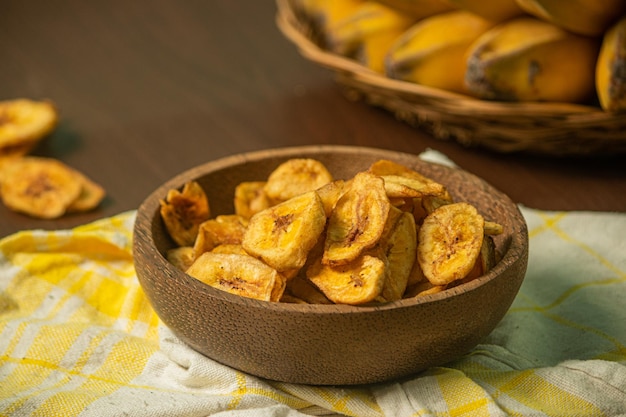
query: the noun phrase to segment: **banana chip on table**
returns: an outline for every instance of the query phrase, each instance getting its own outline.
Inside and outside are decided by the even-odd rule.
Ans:
[[[190,181],[184,185],[182,191],[174,189],[168,191],[166,198],[160,201],[160,212],[162,219],[171,238],[180,246],[193,246],[197,235],[200,224],[210,218],[210,207],[206,194],[200,185],[194,181]]]
[[[427,216],[419,230],[417,254],[419,264],[427,279],[434,285],[445,285],[467,276],[472,269],[479,256],[483,242],[484,232],[484,219],[477,211],[475,207],[467,203],[460,202],[441,206]]]
[[[0,195],[4,203],[9,209],[27,214],[34,217],[48,219],[58,218],[68,212],[85,211],[94,208],[104,196],[104,190],[84,175],[56,159],[31,156],[6,159],[0,169]]]
[[[384,231],[391,205],[385,191],[383,179],[368,172],[360,172],[355,175],[351,182],[349,189],[339,198],[329,219],[322,262],[326,265],[336,266],[349,263],[355,260],[367,250],[376,245]]]
[[[50,101],[37,101],[25,99],[10,100],[0,101],[0,157],[15,156],[22,156],[27,154],[40,140],[51,132],[56,126],[58,122],[58,113],[54,104]]]
[[[262,260],[269,265],[279,271],[297,270],[305,264],[309,250],[315,245],[323,231],[326,223],[326,216],[323,204],[318,194],[314,191],[309,191],[255,214],[250,220],[242,241],[243,248],[252,255]]]
[[[295,158],[288,160],[281,164],[271,172],[264,187],[264,191],[271,202],[275,204],[289,199],[309,191],[315,190],[334,180],[332,176],[325,166],[320,162],[314,159],[306,158]]]
[[[205,252],[186,270],[187,274],[211,286],[230,293],[250,298],[268,301],[279,301],[284,291],[286,282],[279,272],[254,257],[248,255]]]

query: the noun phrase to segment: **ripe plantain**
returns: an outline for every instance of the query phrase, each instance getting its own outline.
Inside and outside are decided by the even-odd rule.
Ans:
[[[334,53],[354,59],[376,72],[384,73],[384,58],[391,44],[409,27],[414,23],[416,18],[374,1],[367,1],[357,8],[356,12],[339,22],[334,26],[330,28],[327,34],[328,40],[328,49]]]
[[[466,51],[475,40],[493,26],[493,23],[475,14],[465,11],[458,10],[440,14],[426,18],[418,22],[405,32],[392,46],[386,59],[386,73],[391,78],[407,81],[427,86],[461,93],[465,92],[464,78],[466,70]]]
[[[518,5],[526,12],[541,19],[551,22],[565,29],[574,33],[591,36],[600,36],[620,16],[626,11],[626,2],[623,0],[571,0],[567,1],[561,0],[516,0]]]
[[[607,31],[603,38],[596,69],[596,88],[601,107],[605,110],[610,111],[621,111],[626,110],[626,15]]]
[[[583,102],[592,97],[595,91],[594,82],[595,67],[599,46],[597,39],[573,34],[553,24],[530,17],[521,17],[503,23],[491,29],[476,40],[469,50],[465,80],[468,90],[474,95],[482,99],[492,99],[506,101],[526,101]]]
[[[447,0],[452,4],[458,7],[459,9],[471,12],[493,22],[502,22],[518,16],[524,13],[520,6],[516,3],[516,0]]]

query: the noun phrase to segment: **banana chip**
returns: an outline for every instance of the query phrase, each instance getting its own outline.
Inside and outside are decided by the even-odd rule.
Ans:
[[[58,120],[58,113],[54,104],[49,101],[37,101],[25,99],[10,100],[0,101],[0,157],[9,156],[22,156],[28,153],[40,140],[51,132],[57,124]]]
[[[306,276],[329,300],[339,304],[359,305],[374,301],[382,292],[386,276],[386,269],[385,262],[375,256],[363,255],[349,263],[337,266],[330,266],[322,264],[321,259],[314,263],[306,270]]]
[[[270,174],[264,187],[264,190],[269,199],[275,203],[282,202],[306,192],[315,190],[334,180],[333,177],[324,165],[320,162],[316,160],[307,158],[296,158],[288,160],[280,165]]]
[[[234,201],[235,213],[247,219],[249,219],[258,212],[270,207],[270,203],[264,189],[266,182],[264,181],[253,181],[249,182],[243,182],[237,185],[235,189]]]
[[[98,206],[105,196],[106,193],[103,187],[80,172],[73,169],[74,176],[81,186],[81,191],[76,199],[70,203],[67,209],[67,213],[74,212],[83,212],[91,210]]]
[[[391,210],[398,213],[393,216],[389,215],[393,220],[388,234],[384,236],[380,245],[382,254],[387,263],[387,276],[382,290],[381,297],[386,301],[392,301],[401,299],[406,289],[416,258],[417,242],[415,220],[411,213],[407,212],[403,212],[395,208]]]
[[[187,182],[183,187],[182,192],[175,189],[169,190],[165,200],[160,200],[160,213],[167,230],[171,238],[180,246],[193,246],[201,223],[209,219],[210,215],[210,209],[207,197],[201,186],[195,181]]]
[[[395,162],[387,160],[380,160],[369,166],[369,172],[383,178],[385,182],[385,189],[389,198],[420,198],[426,196],[440,196],[445,194],[446,190],[444,186],[429,178],[415,171]]]
[[[484,236],[484,219],[473,206],[467,203],[461,202],[441,206],[426,217],[419,231],[417,255],[420,266],[428,280],[434,285],[445,285],[468,275],[479,256]]]
[[[326,217],[323,204],[318,194],[314,190],[293,198],[255,214],[250,220],[242,241],[242,245],[247,252],[263,261],[278,271],[287,271],[301,268],[306,262],[309,250],[315,245],[323,231],[326,223]]]
[[[187,274],[211,286],[230,293],[246,297],[267,301],[279,301],[285,289],[285,281],[281,274],[261,261],[248,255],[205,252],[197,258],[187,270]]]
[[[321,199],[323,203],[325,212],[327,217],[331,217],[330,216],[338,200],[343,193],[346,187],[346,181],[342,180],[334,180],[321,187],[316,190]]]
[[[10,209],[30,215],[34,217],[49,219],[57,218],[65,214],[68,208],[81,194],[82,184],[77,178],[73,170],[55,159],[29,156],[14,159],[2,165],[2,181],[0,185],[0,194],[5,205]]]
[[[191,265],[195,261],[194,251],[192,247],[188,246],[183,246],[179,247],[173,248],[166,252],[166,259],[176,267],[182,271],[186,271]]]
[[[355,175],[348,190],[338,199],[335,207],[330,216],[322,261],[326,265],[336,266],[349,263],[355,260],[366,250],[377,244],[384,230],[391,205],[384,189],[384,181],[379,177],[367,172],[362,172]]]
[[[312,304],[332,304],[332,302],[310,281],[305,277],[299,275],[288,281],[286,288],[286,293],[288,293],[292,296],[305,303]]]
[[[225,244],[241,245],[248,221],[240,215],[233,215],[221,215],[203,222],[199,225],[197,235],[193,246],[196,258],[205,252],[211,251],[218,246]]]

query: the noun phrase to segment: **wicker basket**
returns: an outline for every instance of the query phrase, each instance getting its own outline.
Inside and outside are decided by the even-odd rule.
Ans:
[[[483,100],[403,81],[393,80],[374,72],[354,61],[328,52],[318,45],[305,22],[298,17],[289,0],[277,0],[277,24],[282,33],[297,46],[304,57],[335,72],[337,82],[344,87],[347,97],[354,100],[363,100],[368,103],[389,110],[399,119],[428,132],[439,139],[454,140],[465,146],[486,148],[502,153],[524,152],[558,156],[579,156],[622,153],[626,151],[626,113],[618,114],[605,112],[597,107],[562,103],[509,103]]]

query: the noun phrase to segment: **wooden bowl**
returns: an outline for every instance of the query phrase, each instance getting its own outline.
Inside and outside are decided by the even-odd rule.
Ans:
[[[526,223],[515,203],[481,179],[461,170],[422,161],[415,155],[370,148],[338,146],[310,146],[267,150],[236,155],[213,161],[191,169],[166,182],[147,197],[138,209],[134,231],[134,254],[136,271],[139,281],[158,316],[180,339],[199,352],[216,361],[247,373],[268,379],[294,383],[322,385],[346,385],[381,382],[410,375],[430,367],[444,364],[467,353],[495,328],[513,302],[525,275],[528,257],[528,236]],[[197,180],[206,190],[213,215],[233,213],[234,186],[243,181],[262,180],[280,163],[293,157],[310,157],[322,161],[337,178],[349,178],[378,159],[390,159],[415,169],[446,185],[454,198],[474,204],[485,217],[504,225],[504,233],[494,238],[500,260],[489,273],[468,283],[435,294],[373,306],[311,305],[266,302],[237,296],[213,288],[187,275],[169,263],[162,255],[174,245],[165,230],[159,214],[159,202],[171,188],[179,188],[189,180]]]

